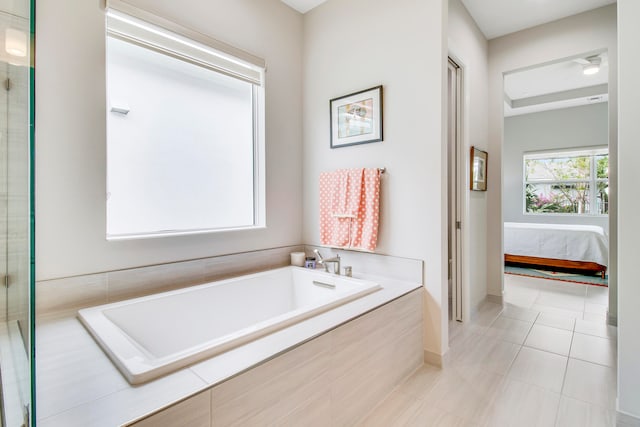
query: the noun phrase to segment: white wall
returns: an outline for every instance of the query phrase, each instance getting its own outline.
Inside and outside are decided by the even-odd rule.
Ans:
[[[503,289],[503,223],[502,204],[504,199],[502,189],[504,176],[502,168],[503,128],[503,107],[504,103],[503,78],[504,73],[542,64],[554,62],[568,58],[582,56],[586,53],[607,50],[609,57],[609,104],[610,198],[610,273],[609,277],[610,291],[610,313],[615,317],[616,285],[616,242],[617,224],[615,220],[617,211],[617,185],[615,165],[617,161],[617,72],[616,6],[615,4],[494,39],[489,41],[489,154],[492,159],[489,164],[488,178],[490,183],[495,183],[500,185],[490,185],[488,191],[488,203],[489,207],[487,227],[489,239],[487,240],[488,274],[488,293],[501,297]]]
[[[521,222],[571,224],[585,224],[601,226],[608,232],[608,216],[537,214],[524,214],[523,175],[523,153],[547,150],[559,150],[571,148],[602,147],[608,145],[608,102],[589,105],[508,117],[504,121],[503,171],[504,177],[503,211],[505,222]]]
[[[637,114],[640,97],[640,83],[637,76],[637,71],[640,67],[640,56],[638,56],[638,42],[640,38],[640,28],[638,24],[640,17],[640,3],[636,0],[618,0],[619,82],[619,170],[619,207],[618,226],[621,231],[619,238],[618,275],[619,290],[618,335],[618,411],[640,418],[640,366],[638,362],[640,355],[640,282],[638,278],[638,262],[637,249],[640,238],[640,226],[638,222],[638,212],[640,212],[640,200],[638,196],[638,160],[640,156],[640,146],[638,142],[640,135],[640,121]]]
[[[106,119],[104,13],[100,7],[101,1],[64,0],[37,2],[36,135],[36,165],[37,280],[49,279],[301,243],[302,211],[302,146],[302,16],[277,0],[185,0],[178,2],[166,0],[131,0],[132,4],[168,18],[265,59],[268,69],[266,76],[266,120],[267,228],[262,230],[217,233],[204,235],[110,242],[105,241],[106,148],[105,143],[105,123]]]
[[[444,36],[447,8],[445,1],[417,2],[410,0],[330,0],[304,16],[303,168],[304,174],[304,242],[311,245],[319,245],[318,180],[320,172],[345,167],[387,167],[382,179],[380,223],[378,253],[424,260],[425,310],[425,350],[441,355],[446,349],[446,174],[443,163],[446,153],[443,149],[445,70],[446,40]],[[384,141],[335,149],[329,148],[329,99],[379,85],[384,85]]]
[[[469,313],[485,300],[487,293],[486,266],[486,244],[487,198],[485,192],[472,191],[468,190],[470,147],[475,146],[486,151],[488,147],[488,115],[487,111],[488,101],[488,42],[460,0],[449,0],[448,27],[448,40],[449,54],[463,69],[463,89],[464,103],[462,136],[464,148],[463,152],[464,162],[465,213],[463,220],[463,282],[465,286],[463,290],[464,314],[468,320]]]

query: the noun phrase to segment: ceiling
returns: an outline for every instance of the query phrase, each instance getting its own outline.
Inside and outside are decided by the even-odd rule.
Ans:
[[[606,53],[601,53],[602,62],[600,72],[591,76],[585,76],[582,72],[582,65],[573,60],[568,60],[512,73],[505,76],[505,116],[511,116],[555,109],[572,107],[608,101],[608,63]],[[617,0],[461,0],[487,39],[491,39],[601,7],[615,3]],[[305,13],[325,2],[327,0],[280,0],[301,13]]]
[[[490,39],[556,20],[611,4],[616,3],[616,0],[461,0],[487,39]],[[281,0],[285,3],[301,13],[305,13],[325,2],[327,0]]]
[[[303,14],[325,2],[327,0],[281,0],[286,4]]]

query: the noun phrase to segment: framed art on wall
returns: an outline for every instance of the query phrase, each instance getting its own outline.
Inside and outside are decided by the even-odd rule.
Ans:
[[[330,147],[334,148],[383,141],[382,113],[383,103],[382,86],[378,86],[330,100]]]
[[[471,147],[470,166],[470,189],[476,191],[487,191],[487,166],[488,156],[487,152],[478,149],[474,147]]]

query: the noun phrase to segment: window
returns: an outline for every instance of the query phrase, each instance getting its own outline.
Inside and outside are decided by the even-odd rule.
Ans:
[[[200,34],[198,40],[188,38],[189,30],[174,32],[110,8],[107,20],[107,239],[151,237],[172,234],[187,234],[264,226],[264,65],[254,63],[214,48]]]
[[[524,155],[524,187],[525,213],[546,214],[550,213],[563,214],[577,214],[604,215],[608,214],[608,149],[603,149],[547,153],[533,153]]]

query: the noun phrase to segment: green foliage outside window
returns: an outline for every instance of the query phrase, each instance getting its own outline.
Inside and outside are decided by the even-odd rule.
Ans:
[[[608,154],[563,155],[558,153],[552,154],[547,157],[537,156],[529,158],[525,157],[525,211],[529,213],[603,214],[608,214]]]

